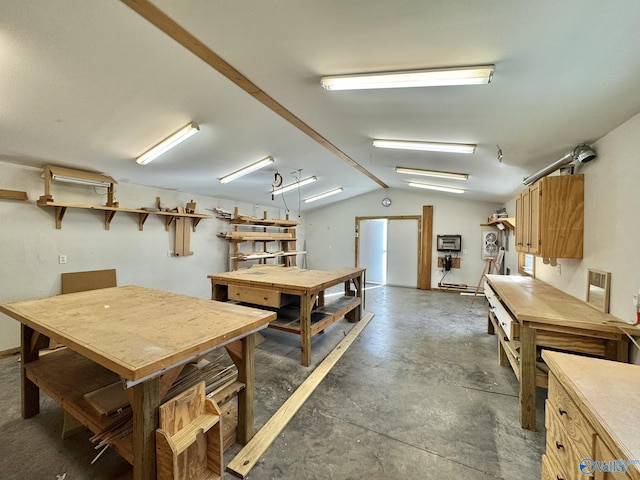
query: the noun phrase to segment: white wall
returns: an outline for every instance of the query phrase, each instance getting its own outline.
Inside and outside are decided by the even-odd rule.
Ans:
[[[536,277],[584,301],[586,294],[587,268],[594,268],[610,272],[612,276],[610,310],[611,314],[626,321],[632,321],[635,317],[635,310],[632,304],[632,295],[637,293],[640,286],[640,256],[638,250],[640,243],[640,113],[593,144],[598,156],[579,171],[585,175],[585,207],[584,256],[582,260],[559,259],[560,268],[544,265],[541,259],[536,259]],[[632,357],[636,363],[640,363],[638,352],[634,352]],[[508,261],[515,261],[515,252]],[[506,205],[515,204],[513,200]]]
[[[462,247],[467,253],[461,253],[461,268],[452,270],[444,281],[448,283],[465,284],[476,287],[485,265],[481,258],[481,234],[480,226],[501,205],[466,200],[446,194],[435,194],[393,189],[375,191],[306,213],[306,245],[308,252],[307,259],[309,268],[324,269],[334,269],[355,264],[355,216],[383,216],[422,215],[422,205],[434,205],[433,234],[433,266],[432,287],[437,285],[443,274],[437,269],[436,235],[441,234],[462,234]],[[392,198],[392,205],[386,208],[381,205],[381,199],[386,196]]]
[[[45,297],[61,293],[60,273],[68,272],[116,268],[118,285],[132,284],[210,299],[210,283],[206,275],[227,270],[229,242],[216,236],[220,231],[230,231],[229,222],[216,218],[200,220],[195,233],[191,231],[191,249],[195,255],[182,257],[168,257],[167,252],[173,250],[174,226],[165,232],[164,217],[149,216],[142,231],[138,230],[136,214],[117,213],[113,219],[109,231],[104,229],[104,217],[102,212],[78,209],[67,209],[60,230],[55,229],[54,209],[37,207],[35,203],[44,190],[40,169],[0,162],[0,189],[27,191],[29,198],[28,202],[0,200],[0,303]],[[233,212],[233,207],[238,206],[241,214],[261,216],[266,209],[270,218],[284,218],[284,212],[278,209],[234,202],[215,198],[127,184],[117,184],[116,199],[123,208],[155,207],[155,198],[160,196],[163,207],[183,206],[192,199],[197,202],[197,212],[215,215],[208,209],[219,208]],[[105,197],[96,194],[93,187],[55,183],[52,187],[53,198],[57,201],[81,204],[105,205]],[[0,352],[20,346],[19,323],[0,313]],[[67,256],[68,264],[58,264],[60,254]],[[297,237],[304,238],[304,228],[299,228]]]

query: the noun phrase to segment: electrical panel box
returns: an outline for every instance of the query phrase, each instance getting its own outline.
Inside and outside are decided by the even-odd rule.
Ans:
[[[444,251],[457,252],[461,251],[461,235],[437,235],[437,251]]]

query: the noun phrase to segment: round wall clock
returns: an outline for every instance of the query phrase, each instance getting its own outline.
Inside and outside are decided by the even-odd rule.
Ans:
[[[381,202],[384,207],[388,207],[390,206],[392,202],[390,198],[386,197],[382,199],[382,202]]]

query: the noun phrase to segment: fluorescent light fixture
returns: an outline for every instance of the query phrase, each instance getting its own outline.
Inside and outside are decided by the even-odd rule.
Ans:
[[[76,178],[52,174],[52,180],[60,182],[77,184],[84,185],[105,187],[109,187],[112,183],[107,181],[91,180],[79,178]]]
[[[117,183],[112,177],[105,175],[62,167],[52,166],[46,166],[43,171],[43,178],[49,178],[54,181],[68,183],[93,186],[108,187]]]
[[[406,71],[385,72],[329,76],[321,77],[321,86],[327,90],[344,90],[421,87],[461,85],[488,84],[491,80],[496,65],[482,65],[465,67]]]
[[[241,177],[254,171],[261,169],[270,164],[274,163],[274,159],[270,156],[253,164],[247,166],[221,178],[218,180],[223,184],[228,183]]]
[[[199,131],[199,125],[191,121],[189,124],[169,136],[137,158],[136,162],[141,165],[145,165],[152,161],[161,155],[190,137]]]
[[[468,180],[469,174],[464,174],[458,173],[437,171],[420,169],[400,167],[395,168],[396,173],[408,174],[440,178],[459,180]]]
[[[343,192],[343,188],[342,187],[338,187],[338,188],[319,194],[308,198],[303,200],[306,203],[310,203],[315,201],[318,200]]]
[[[410,141],[373,139],[373,146],[379,148],[400,149],[424,151],[429,151],[455,153],[461,153],[470,154],[474,153],[476,146],[475,144],[444,143],[436,142]]]
[[[407,184],[412,187],[426,189],[446,192],[450,193],[463,194],[465,190],[461,189],[448,187],[433,185],[419,183],[411,182]]]
[[[317,177],[313,176],[312,177],[308,177],[304,179],[274,190],[272,191],[272,195],[277,195],[309,184],[317,181]]]

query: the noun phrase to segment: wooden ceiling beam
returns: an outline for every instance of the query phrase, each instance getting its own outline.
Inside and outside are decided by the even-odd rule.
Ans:
[[[277,114],[328,150],[384,188],[388,188],[388,185],[374,175],[333,144],[310,126],[261,89],[249,79],[219,56],[203,43],[149,1],[145,0],[120,0],[141,16],[234,83]]]

